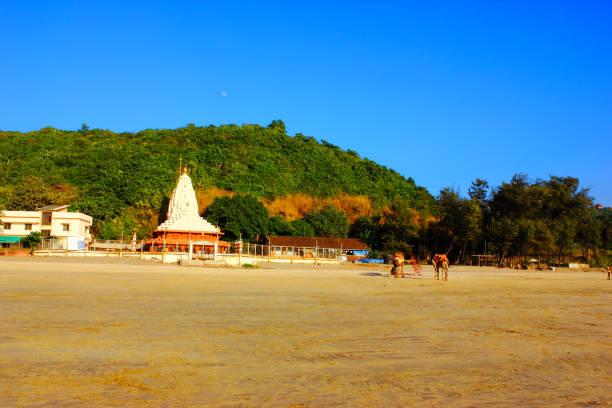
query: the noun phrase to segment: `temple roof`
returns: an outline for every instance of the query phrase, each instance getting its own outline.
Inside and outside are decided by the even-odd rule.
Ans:
[[[179,178],[170,200],[167,216],[167,220],[157,227],[155,231],[174,231],[204,233],[221,233],[220,229],[199,216],[197,200],[190,178],[187,174],[185,169],[183,173]]]

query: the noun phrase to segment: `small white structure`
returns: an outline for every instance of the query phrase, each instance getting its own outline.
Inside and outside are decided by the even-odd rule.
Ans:
[[[92,217],[79,212],[68,212],[69,205],[52,205],[38,208],[38,211],[0,211],[0,241],[3,247],[18,241],[32,232],[41,232],[44,237],[54,237],[63,242],[62,249],[81,249],[91,238]]]

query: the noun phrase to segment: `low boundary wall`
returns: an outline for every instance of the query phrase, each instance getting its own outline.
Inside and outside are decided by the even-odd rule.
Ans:
[[[190,259],[189,253],[175,252],[159,252],[101,251],[79,250],[74,251],[54,250],[39,250],[34,253],[35,256],[44,257],[104,257],[136,259],[169,264],[189,263]],[[248,254],[217,254],[215,260],[213,257],[203,258],[193,255],[192,260],[204,260],[203,265],[214,265],[237,266],[247,264],[255,265],[269,262],[293,264],[339,264],[343,263],[341,259],[319,258],[293,257],[260,256]]]

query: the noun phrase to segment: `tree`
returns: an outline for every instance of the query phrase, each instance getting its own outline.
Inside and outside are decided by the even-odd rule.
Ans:
[[[346,214],[341,210],[330,204],[323,211],[313,211],[307,214],[303,219],[311,225],[312,225],[316,236],[327,237],[347,237],[349,230],[349,223]]]
[[[11,198],[10,195],[11,195],[13,190],[12,186],[0,186],[0,209],[4,209],[9,208]]]
[[[518,227],[509,217],[502,217],[500,218],[493,218],[490,226],[489,227],[488,235],[490,240],[494,245],[496,249],[499,262],[501,266],[505,265],[505,258],[507,257],[511,247],[518,235]]]
[[[31,253],[33,254],[36,247],[41,241],[42,239],[42,233],[33,231],[27,236],[21,239],[21,241],[25,243],[28,248],[30,248]]]
[[[600,233],[601,249],[612,250],[612,208],[606,208],[601,210],[594,210],[594,217],[599,221],[600,229]]]
[[[281,217],[276,215],[269,219],[269,224],[268,231],[270,235],[285,236],[289,236],[294,235],[294,230],[291,224]]]
[[[360,239],[363,242],[368,244],[372,248],[379,248],[380,222],[380,217],[374,217],[369,215],[360,217],[351,225],[349,235],[351,237]]]
[[[14,210],[20,210],[33,211],[42,206],[48,205],[52,203],[51,193],[49,188],[40,177],[30,175],[26,176],[23,176],[20,181],[8,195],[8,208]]]
[[[219,226],[225,234],[224,238],[230,240],[236,240],[240,238],[244,241],[249,242],[264,241],[268,234],[269,220],[269,214],[267,209],[253,195],[236,195],[232,197],[225,196],[215,199],[211,205],[207,207],[204,213],[205,218],[211,222]]]
[[[292,235],[295,236],[310,237],[314,237],[315,233],[314,229],[311,224],[306,221],[302,219],[297,219],[290,222],[290,225],[292,229]]]
[[[279,130],[283,133],[286,134],[286,129],[285,125],[283,121],[279,119],[280,120],[273,120],[268,126],[269,129],[274,129]]]
[[[51,204],[70,204],[78,199],[78,193],[75,187],[61,183],[50,185],[46,184],[42,178],[32,175],[28,175],[22,177],[17,185],[11,185],[0,188],[0,208],[5,207],[12,210],[20,210],[33,211],[40,207]]]
[[[456,258],[460,261],[465,261],[468,242],[476,240],[480,233],[481,219],[482,215],[481,210],[476,200],[472,199],[463,199],[459,197],[458,193],[448,188],[444,188],[440,193],[438,201],[438,207],[440,218],[439,225],[448,237],[450,245],[447,251],[453,246],[460,250]]]
[[[592,200],[588,195],[588,189],[580,189],[577,178],[552,176],[547,180],[537,180],[533,183],[529,182],[526,175],[514,175],[510,183],[504,183],[492,193],[489,202],[491,219],[486,228],[486,234],[496,247],[500,260],[507,256],[516,257],[516,263],[525,261],[527,257],[532,255],[545,256],[548,261],[555,257],[559,263],[575,256],[574,248],[578,243],[583,250],[584,256],[588,258],[589,248],[600,243],[596,238],[587,238],[600,228],[590,222],[588,212],[592,205]]]
[[[471,186],[468,192],[469,197],[474,200],[479,201],[477,202],[485,204],[487,199],[489,188],[489,183],[485,180],[476,178],[471,184]]]
[[[590,258],[589,253],[594,249],[602,246],[602,236],[601,232],[603,228],[602,222],[598,218],[594,216],[592,209],[591,211],[585,211],[579,222],[576,237],[582,247],[582,252],[586,263],[589,263]]]
[[[419,227],[415,220],[417,216],[417,211],[411,208],[407,200],[396,200],[392,205],[389,211],[382,216],[379,237],[380,235],[381,249],[388,254],[399,251],[406,255],[411,252],[417,243]]]

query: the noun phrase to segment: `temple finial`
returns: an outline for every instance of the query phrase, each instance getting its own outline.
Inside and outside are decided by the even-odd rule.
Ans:
[[[183,169],[183,174],[186,174],[187,173],[187,169],[186,165]]]

